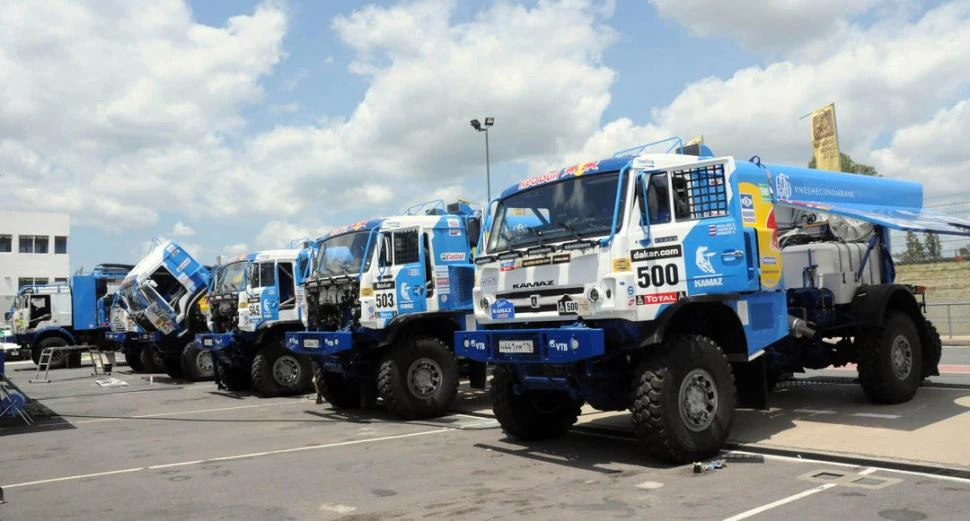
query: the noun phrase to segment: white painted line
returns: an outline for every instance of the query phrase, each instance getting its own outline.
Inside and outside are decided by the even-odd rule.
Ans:
[[[357,510],[356,507],[341,504],[333,503],[325,503],[320,505],[319,510],[322,512],[329,512],[339,514],[346,514]]]
[[[804,463],[821,464],[845,468],[858,468],[860,465],[839,462],[835,462],[817,459],[766,454],[740,450],[728,451],[728,454],[738,454],[762,457],[767,460],[784,461],[798,463]],[[930,473],[893,469],[881,467],[869,467],[877,471],[894,473],[960,483],[966,485],[970,485],[970,479],[958,477],[941,475]]]
[[[794,413],[809,414],[817,414],[822,415],[837,414],[837,412],[832,410],[826,410],[810,409],[804,408],[806,409],[794,409]]]
[[[272,455],[323,449],[401,439],[453,431],[453,429],[444,428],[434,430],[412,433],[349,441],[298,447],[212,458],[201,460],[196,460],[117,470],[47,479],[27,482],[0,485],[4,488],[14,488],[99,477],[150,470],[202,464],[220,461],[226,461]]]
[[[878,471],[879,469],[875,467],[870,467],[858,473],[858,475],[869,475]]]
[[[886,419],[897,419],[901,417],[901,415],[890,414],[874,413],[854,413],[850,416],[861,417],[873,418]]]
[[[802,492],[749,510],[725,519],[724,521],[739,521],[786,504],[793,502],[837,486],[835,483],[826,483],[819,486]]]

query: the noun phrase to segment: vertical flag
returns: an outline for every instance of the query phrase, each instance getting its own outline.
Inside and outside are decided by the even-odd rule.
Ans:
[[[812,143],[815,161],[818,169],[833,171],[841,171],[841,166],[834,103],[830,103],[812,113],[811,121]]]

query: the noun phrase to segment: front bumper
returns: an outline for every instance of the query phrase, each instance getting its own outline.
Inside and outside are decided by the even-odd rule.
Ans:
[[[304,332],[290,332],[285,334],[285,344],[288,349],[297,353],[316,356],[327,356],[353,349],[353,334],[349,332]]]
[[[105,334],[105,339],[109,342],[123,345],[129,342],[156,342],[160,336],[157,332],[147,333],[125,332],[107,331]]]
[[[553,364],[568,364],[605,355],[605,330],[592,328],[563,327],[562,328],[493,330],[462,331],[455,334],[455,354],[477,361],[491,363]]]
[[[205,334],[197,334],[195,337],[196,346],[200,349],[207,350],[215,352],[230,348],[237,344],[237,336],[233,333],[207,333]]]

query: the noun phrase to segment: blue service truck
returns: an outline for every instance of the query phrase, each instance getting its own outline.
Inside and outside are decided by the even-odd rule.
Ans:
[[[461,364],[453,352],[453,333],[475,324],[471,313],[473,276],[472,252],[480,232],[480,213],[462,201],[446,205],[437,201],[411,207],[404,215],[359,222],[336,230],[318,240],[314,264],[304,286],[307,331],[286,334],[286,346],[295,352],[312,356],[317,393],[338,409],[375,403],[378,396],[389,411],[407,419],[434,417],[446,412],[456,396]],[[474,387],[484,388],[485,378],[483,364],[466,365]]]
[[[211,351],[215,366],[215,376],[218,384],[233,391],[254,388],[258,394],[269,397],[310,391],[312,374],[309,357],[291,352],[284,347],[284,332],[303,330],[303,278],[309,270],[313,249],[309,243],[300,248],[261,251],[238,257],[216,268],[214,282],[209,289],[209,332],[196,335],[197,347]]]
[[[162,243],[155,243],[147,255],[141,259],[123,280],[118,294],[124,301],[124,309],[141,331],[139,339],[143,349],[150,349],[158,358],[167,374],[175,378],[197,381],[214,378],[211,352],[196,347],[195,334],[207,331],[206,312],[207,302],[205,297],[210,276],[209,268],[199,263],[178,243],[170,241]]]
[[[584,403],[600,410],[631,410],[634,430],[653,456],[677,462],[693,461],[716,453],[728,437],[738,397],[764,405],[768,389],[785,373],[856,362],[863,391],[875,403],[897,403],[909,400],[925,377],[936,374],[942,346],[936,329],[925,319],[913,288],[894,283],[889,229],[970,235],[970,223],[924,211],[921,185],[910,182],[762,163],[714,156],[704,144],[685,147],[675,138],[671,148],[660,154],[644,153],[647,146],[522,180],[493,201],[487,216],[474,293],[478,330],[456,334],[456,353],[495,366],[491,390],[494,413],[507,434],[524,440],[560,436],[574,424]],[[783,246],[777,232],[775,208],[785,206],[814,213],[815,224],[789,233]]]
[[[73,345],[92,345],[105,348],[104,333],[107,329],[101,298],[115,291],[132,266],[120,264],[100,264],[87,274],[81,273],[73,276],[66,282],[43,285],[32,285],[21,288],[7,317],[13,324],[17,344],[29,351],[34,362],[38,364],[43,348]],[[80,351],[67,354],[55,350],[50,361],[50,368],[80,365]]]

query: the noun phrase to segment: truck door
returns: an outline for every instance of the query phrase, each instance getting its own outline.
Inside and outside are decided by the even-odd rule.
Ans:
[[[674,217],[676,222],[689,224],[690,228],[684,241],[684,252],[689,294],[743,292],[757,287],[758,282],[754,277],[753,259],[756,253],[752,248],[752,241],[742,224],[742,209],[739,201],[736,183],[731,184],[729,174],[733,167],[733,161],[721,161],[703,163],[669,171],[674,204]]]
[[[378,278],[374,283],[375,306],[378,317],[385,319],[391,319],[399,313],[421,312],[426,310],[425,265],[425,255],[419,228],[396,230],[392,232],[385,232],[378,273]]]

